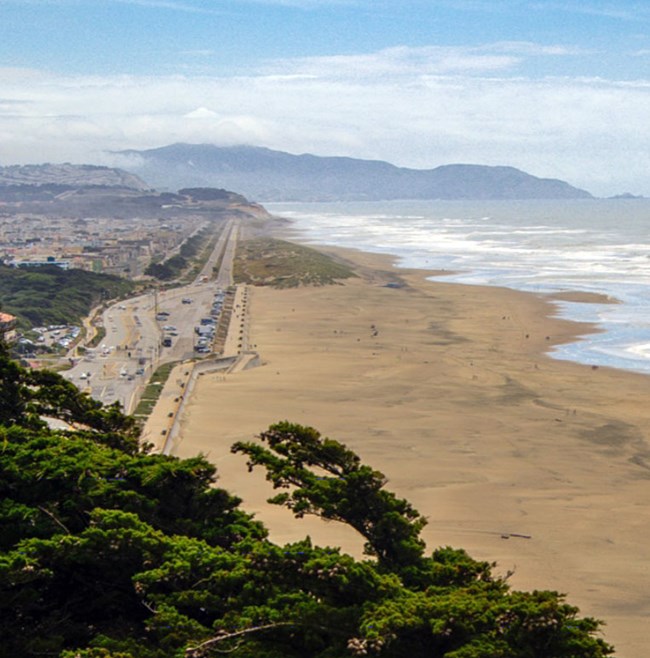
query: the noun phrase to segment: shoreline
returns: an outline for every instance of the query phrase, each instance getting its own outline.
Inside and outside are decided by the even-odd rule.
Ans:
[[[310,535],[316,544],[337,545],[359,557],[362,541],[350,528],[314,519],[295,520],[288,511],[264,503],[272,493],[261,472],[248,475],[243,458],[229,454],[236,440],[248,440],[274,422],[285,419],[314,427],[348,445],[367,463],[388,475],[388,489],[409,500],[430,520],[423,533],[429,551],[442,544],[465,548],[473,558],[497,562],[496,575],[515,571],[508,581],[515,589],[553,589],[568,593],[568,602],[579,606],[582,614],[606,619],[605,636],[624,658],[644,657],[650,609],[644,547],[650,538],[645,508],[650,470],[650,450],[648,446],[650,378],[643,374],[552,359],[546,352],[554,345],[567,342],[598,328],[552,316],[553,301],[535,293],[430,280],[434,272],[393,267],[393,257],[340,248],[318,248],[354,264],[360,276],[336,286],[282,290],[255,288],[250,290],[250,343],[256,345],[264,364],[260,368],[220,378],[202,377],[186,409],[174,455],[187,456],[202,452],[219,467],[219,484],[244,500],[243,508],[255,512],[270,530],[272,540],[283,544]],[[403,287],[385,286],[403,280]]]
[[[646,312],[640,315],[644,305],[631,302],[619,286],[607,286],[607,277],[603,278],[596,289],[583,289],[578,282],[573,289],[570,282],[565,286],[556,282],[545,285],[543,277],[539,284],[528,286],[525,281],[513,281],[502,273],[508,271],[507,267],[499,274],[487,277],[491,282],[476,280],[475,274],[481,271],[480,261],[458,266],[454,265],[437,272],[436,276],[445,277],[448,282],[469,285],[502,287],[544,296],[558,302],[558,312],[562,318],[579,323],[592,323],[598,326],[597,331],[590,331],[591,338],[576,341],[574,346],[559,346],[553,358],[643,374],[650,375],[650,362],[648,358],[648,325],[644,319],[648,316],[648,305],[644,304]],[[431,267],[429,259],[422,256],[413,258],[412,245],[405,249],[395,249],[394,256],[398,268],[402,267],[401,263],[411,263],[407,267],[427,270]],[[297,218],[285,220],[288,225],[280,225],[280,230],[287,239],[299,242],[313,237],[312,232],[291,226],[291,221],[301,225],[300,211]],[[386,251],[374,251],[375,247],[361,244],[349,236],[345,239],[339,236],[332,247],[367,249],[372,253],[386,256]],[[325,249],[329,247],[327,235],[321,230],[316,232],[316,242],[307,242],[312,248]],[[435,250],[431,261],[440,263],[441,252]],[[621,327],[634,327],[639,323],[638,331],[621,331]],[[384,240],[382,249],[392,249]]]

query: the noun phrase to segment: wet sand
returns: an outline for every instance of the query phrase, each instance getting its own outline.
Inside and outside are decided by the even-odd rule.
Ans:
[[[364,461],[388,475],[390,489],[411,501],[430,521],[423,534],[430,550],[442,544],[465,548],[473,557],[497,562],[496,574],[514,572],[509,581],[515,589],[558,589],[585,614],[607,620],[605,635],[622,658],[646,658],[650,644],[650,584],[648,502],[650,490],[650,377],[550,359],[544,352],[594,328],[553,318],[552,300],[510,290],[426,281],[426,272],[393,269],[390,258],[339,249],[337,254],[356,263],[361,276],[336,286],[290,290],[251,289],[249,341],[257,347],[263,366],[228,376],[201,377],[185,413],[174,454],[188,456],[203,452],[219,467],[221,486],[244,499],[244,506],[266,523],[275,542],[288,542],[310,535],[316,544],[339,545],[359,556],[362,542],[348,527],[315,519],[294,520],[288,511],[264,503],[272,492],[260,472],[248,475],[243,456],[229,454],[235,440],[249,440],[274,422],[285,419],[312,426],[356,450]]]

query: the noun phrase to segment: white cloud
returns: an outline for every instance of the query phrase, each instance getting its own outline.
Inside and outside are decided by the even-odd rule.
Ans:
[[[200,107],[183,115],[185,118],[196,119],[213,119],[219,117],[218,113],[215,112],[204,107]]]
[[[572,45],[554,44],[548,45],[522,41],[503,41],[476,47],[475,50],[482,50],[486,52],[494,51],[496,52],[513,53],[522,56],[550,56],[554,57],[587,54],[591,52]]]
[[[636,21],[648,18],[650,13],[647,4],[641,2],[624,4],[619,1],[615,2],[609,1],[599,2],[592,0],[585,0],[581,2],[560,2],[550,1],[534,2],[530,3],[529,9],[546,12],[548,11],[587,15],[609,19],[615,19],[629,21]]]
[[[36,79],[39,78],[45,78],[46,74],[42,71],[37,69],[20,67],[4,67],[0,66],[0,82],[6,83],[17,82]]]
[[[487,55],[436,49],[393,49],[370,55],[286,62],[263,75],[229,78],[199,77],[57,77],[42,73],[29,76],[5,74],[0,102],[0,164],[52,161],[105,162],[105,151],[152,148],[175,142],[231,144],[248,143],[300,153],[306,152],[387,160],[403,166],[428,167],[457,162],[512,165],[539,176],[558,177],[602,195],[625,191],[650,195],[646,156],[650,148],[650,83],[561,78],[537,80],[508,76],[509,61],[490,61]]]
[[[516,56],[484,53],[474,49],[437,47],[408,48],[402,45],[367,54],[314,57],[299,58],[274,62],[270,65],[273,70],[281,70],[286,73],[322,77],[331,77],[374,78],[378,76],[411,76],[415,74],[428,74],[476,71],[482,72],[508,69],[517,65],[520,60]]]
[[[512,41],[470,47],[432,46],[418,47],[396,46],[372,53],[298,58],[270,62],[268,72],[282,71],[286,74],[342,78],[347,76],[357,79],[368,77],[387,76],[392,77],[431,74],[504,72],[515,69],[527,59],[533,57],[547,57],[554,58],[582,54],[581,50],[572,46],[556,45],[543,45],[527,42],[516,42]]]
[[[154,9],[162,9],[174,11],[178,11],[187,13],[208,14],[212,14],[223,15],[222,11],[205,6],[205,3],[200,3],[180,2],[176,0],[111,0],[109,1],[116,4],[131,5]]]
[[[305,9],[315,9],[321,7],[338,6],[357,6],[361,5],[368,6],[368,0],[235,0],[239,4],[255,4],[272,5],[292,8]]]

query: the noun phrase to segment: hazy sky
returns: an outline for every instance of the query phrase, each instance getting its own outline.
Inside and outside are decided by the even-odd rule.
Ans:
[[[650,0],[0,0],[0,164],[76,161],[109,162],[105,151],[156,147],[176,142],[259,145],[291,152],[382,159],[398,165],[425,168],[452,163],[507,164],[539,176],[561,178],[601,196],[629,191],[650,196]]]

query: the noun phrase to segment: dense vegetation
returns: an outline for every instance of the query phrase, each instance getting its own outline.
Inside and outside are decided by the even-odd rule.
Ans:
[[[161,281],[170,281],[179,278],[192,264],[192,260],[200,251],[212,246],[212,242],[210,239],[214,233],[214,228],[206,227],[183,242],[179,249],[179,253],[162,262],[157,263],[153,261],[145,270],[145,274],[153,277]]]
[[[282,547],[268,541],[264,527],[238,508],[239,501],[215,485],[216,469],[201,457],[183,460],[149,453],[138,441],[132,419],[122,416],[115,407],[103,408],[53,372],[27,372],[0,352],[0,657],[59,656],[63,658],[194,658],[225,654],[240,658],[339,658],[365,655],[386,658],[599,658],[612,652],[597,635],[599,622],[582,617],[555,592],[517,592],[491,573],[491,564],[474,561],[463,551],[444,547],[427,556],[419,533],[426,520],[407,502],[385,490],[385,478],[336,441],[321,437],[315,430],[283,422],[272,427],[256,441],[238,443],[232,450],[246,454],[251,469],[261,465],[281,493],[273,499],[299,516],[309,513],[349,524],[364,536],[369,559],[358,561],[332,548],[314,547],[308,539]],[[64,418],[76,430],[54,431],[43,424],[42,415]]]
[[[225,201],[235,203],[247,203],[246,198],[236,193],[219,188],[202,188],[185,188],[178,190],[178,196],[190,198],[193,202],[210,201]]]
[[[51,201],[59,195],[65,192],[68,192],[76,188],[66,184],[54,184],[30,185],[17,183],[15,184],[0,184],[0,199],[5,203],[19,203],[31,201]]]
[[[81,319],[87,316],[95,305],[103,301],[127,295],[134,289],[134,283],[119,277],[76,269],[64,270],[52,264],[35,268],[16,268],[0,265],[0,297],[3,311],[16,316],[23,327],[56,324],[81,324]]]
[[[272,238],[257,238],[239,243],[234,266],[234,278],[236,282],[284,288],[297,287],[303,285],[324,285],[334,283],[338,280],[355,276],[352,269],[311,248]]]
[[[144,273],[161,281],[170,281],[179,277],[188,266],[188,260],[179,254],[177,254],[162,262],[157,263],[153,262],[148,265]]]

